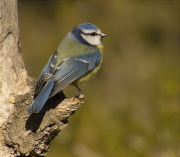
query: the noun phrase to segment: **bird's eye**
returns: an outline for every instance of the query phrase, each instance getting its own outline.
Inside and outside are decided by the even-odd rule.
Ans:
[[[94,32],[90,34],[93,36],[95,36],[97,34]]]

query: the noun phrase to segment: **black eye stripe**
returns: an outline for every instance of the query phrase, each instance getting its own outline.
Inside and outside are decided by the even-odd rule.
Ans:
[[[93,33],[81,33],[85,35],[96,36],[101,36],[101,34],[97,34],[96,32],[91,32]]]
[[[91,35],[94,36],[98,34],[96,32],[92,32]]]

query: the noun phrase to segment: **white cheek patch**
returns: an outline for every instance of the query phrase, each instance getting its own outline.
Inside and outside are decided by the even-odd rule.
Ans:
[[[89,44],[94,45],[101,45],[101,36],[97,35],[99,36],[93,36],[89,35],[81,34],[82,38],[88,42]]]

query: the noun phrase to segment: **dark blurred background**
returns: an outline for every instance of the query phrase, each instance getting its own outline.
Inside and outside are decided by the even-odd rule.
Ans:
[[[69,118],[69,124],[52,142],[47,157],[178,157],[180,153],[178,143],[179,145],[179,2],[167,1],[81,1],[19,1],[19,16],[20,36],[24,61],[29,75],[33,77],[38,77],[49,58],[56,49],[61,41],[70,30],[81,23],[88,22],[97,25],[104,32],[109,35],[103,40],[104,48],[104,54],[101,69],[95,79],[88,84],[81,87],[85,95],[85,102],[79,110]],[[73,87],[67,87],[64,92],[68,98],[72,96],[78,91]]]

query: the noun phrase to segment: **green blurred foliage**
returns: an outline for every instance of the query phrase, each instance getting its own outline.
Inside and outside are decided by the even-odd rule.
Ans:
[[[69,118],[69,124],[53,141],[50,147],[51,151],[47,155],[47,157],[139,157],[177,157],[180,153],[178,143],[179,145],[179,2],[167,1],[85,1],[19,1],[19,21],[22,50],[26,67],[30,76],[37,77],[45,65],[51,55],[55,50],[65,35],[74,27],[83,22],[89,22],[98,26],[104,32],[109,35],[103,40],[104,48],[104,52],[103,61],[100,72],[94,80],[81,88],[85,95],[85,102],[79,110],[74,115]],[[76,91],[75,87],[67,87],[64,91],[67,97],[73,96]]]

